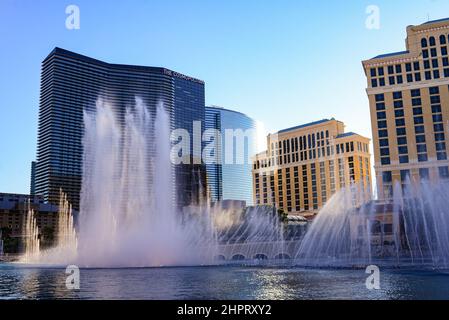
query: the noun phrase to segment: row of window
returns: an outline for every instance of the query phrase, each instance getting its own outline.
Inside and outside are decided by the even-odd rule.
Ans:
[[[411,91],[413,115],[413,120],[415,131],[415,136],[418,162],[428,161],[425,131],[421,95],[421,89],[415,89]],[[436,141],[437,157],[438,160],[447,160],[445,141],[443,119],[442,117],[439,91],[439,87],[431,87],[429,90],[435,141]],[[409,163],[408,152],[407,133],[404,115],[404,105],[402,99],[402,92],[393,92],[393,100],[399,160],[400,163]],[[387,126],[385,99],[385,94],[377,94],[375,97],[376,102],[378,133],[379,137],[380,159],[382,165],[390,165],[390,159],[389,138]]]
[[[441,166],[437,168],[438,171],[438,175],[440,179],[449,179],[449,167],[447,166]],[[392,171],[383,171],[382,174],[382,181],[384,185],[391,185],[393,181],[392,176]],[[419,168],[418,172],[420,180],[428,180],[430,176],[430,168]],[[405,183],[409,181],[411,176],[410,171],[411,170],[400,170],[400,172],[401,182]]]
[[[438,57],[439,52],[441,56],[441,64],[443,67],[443,75],[445,78],[449,77],[449,62],[447,42],[446,35],[441,35],[439,39],[440,41],[440,51],[436,46],[436,41],[435,37],[425,38],[421,40],[422,53],[424,73],[424,79],[427,80],[438,79],[442,77],[441,72],[439,69],[440,65]],[[386,83],[388,79],[388,85],[402,84],[406,81],[408,83],[422,81],[421,69],[419,60],[414,62],[405,64],[405,79],[403,72],[403,65],[399,64],[387,66],[388,77],[386,74],[384,67],[370,68],[371,83],[371,87],[382,87],[387,85]]]
[[[300,180],[302,181],[302,190],[303,208],[306,212],[311,208],[318,210],[318,187],[317,182],[319,176],[319,183],[321,200],[323,205],[327,201],[328,197],[328,193],[326,181],[326,167],[329,173],[330,183],[329,195],[331,195],[336,192],[335,175],[335,163],[332,159],[326,162],[323,161],[319,163],[319,175],[317,175],[317,169],[316,164],[297,166],[293,167],[293,185],[291,182],[291,172],[292,168],[285,168],[285,199],[283,186],[284,182],[283,169],[277,169],[277,195],[279,200],[278,207],[288,210],[286,212],[293,212],[293,206],[298,213],[300,210],[300,202],[301,198],[300,191]],[[256,204],[264,204],[275,203],[275,194],[276,196],[274,171],[261,174],[255,173],[254,177],[256,201]],[[348,157],[347,170],[342,159],[338,159],[338,170],[340,187],[345,187],[346,173],[351,181],[355,181],[355,163],[353,157]],[[359,157],[360,165],[360,176],[369,186],[370,181],[369,176],[369,158]],[[292,202],[292,188],[295,195],[295,202]],[[302,167],[302,175],[301,180],[299,174],[299,168]],[[311,190],[309,189],[309,177]],[[267,181],[271,181],[269,187]]]
[[[276,152],[276,157],[272,156],[271,158],[256,160],[253,164],[254,169],[264,168],[297,162],[300,162],[319,158],[329,156],[333,156],[335,151],[338,154],[350,153],[356,151],[368,153],[369,151],[369,147],[367,143],[358,142],[350,141],[350,142],[335,144],[335,150],[333,145],[329,145],[315,148],[304,151],[298,151],[291,153],[287,147],[289,154],[278,155],[278,152]],[[272,155],[274,154],[272,150]]]

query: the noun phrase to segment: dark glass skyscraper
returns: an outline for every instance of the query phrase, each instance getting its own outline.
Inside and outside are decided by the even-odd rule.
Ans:
[[[79,208],[82,173],[83,148],[82,144],[83,126],[83,110],[93,110],[97,99],[101,96],[113,105],[122,120],[127,106],[134,105],[135,97],[140,97],[147,106],[152,116],[155,117],[157,104],[161,102],[170,116],[171,128],[184,128],[191,133],[193,120],[204,122],[204,82],[164,68],[115,64],[107,63],[56,47],[42,63],[38,135],[37,160],[34,179],[35,193],[44,196],[45,201],[57,203],[59,196],[59,189],[62,188],[75,208]],[[176,170],[176,182],[179,206],[190,204],[198,195],[198,179],[205,179],[205,167],[201,165],[177,165]]]
[[[207,183],[212,201],[229,200],[244,200],[248,206],[253,204],[252,178],[252,166],[250,157],[256,154],[257,148],[257,127],[256,122],[245,114],[235,111],[214,106],[207,106],[205,118],[206,122],[205,129],[215,129],[219,131],[222,139],[216,149],[216,156],[221,158],[217,163],[211,164],[207,164]],[[233,135],[231,139],[227,139],[226,134],[227,129],[229,132],[228,138]],[[247,135],[239,135],[239,131]]]

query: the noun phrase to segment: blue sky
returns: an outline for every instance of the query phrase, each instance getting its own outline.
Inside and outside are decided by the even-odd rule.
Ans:
[[[27,193],[29,189],[30,161],[35,159],[36,148],[40,69],[40,63],[55,46],[114,63],[162,66],[202,79],[206,82],[206,103],[219,105],[243,112],[263,122],[268,131],[272,131],[323,118],[334,117],[345,122],[346,129],[371,137],[368,102],[365,91],[366,84],[361,61],[381,53],[405,50],[405,26],[449,16],[449,1],[443,0],[299,1],[228,0],[216,1],[180,1],[164,0],[100,1],[0,0],[0,139],[1,143],[0,168],[0,192],[14,192]],[[80,9],[80,30],[68,30],[65,26],[65,7],[75,3]],[[365,27],[367,5],[377,5],[380,10],[380,30],[370,30]]]

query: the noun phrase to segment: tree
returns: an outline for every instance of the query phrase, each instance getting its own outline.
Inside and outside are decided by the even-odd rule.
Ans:
[[[280,221],[286,223],[288,220],[288,214],[281,208],[280,207],[277,211]]]
[[[12,229],[7,227],[1,228],[2,232],[2,236],[4,243],[4,252],[7,253],[17,253],[19,250],[19,240],[20,239],[11,237],[12,233]]]

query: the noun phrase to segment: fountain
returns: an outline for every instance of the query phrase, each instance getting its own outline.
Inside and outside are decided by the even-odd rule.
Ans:
[[[449,213],[445,203],[449,190],[449,184],[445,181],[436,184],[425,181],[421,183],[409,179],[402,185],[398,183],[393,187],[393,193],[390,199],[382,201],[370,201],[362,205],[356,206],[352,200],[355,194],[360,194],[360,189],[355,186],[341,190],[331,199],[319,213],[303,240],[296,256],[298,263],[306,266],[343,267],[359,266],[373,264],[391,266],[415,266],[445,269],[449,268]]]
[[[34,211],[31,207],[30,201],[28,203],[28,207],[27,214],[25,219],[23,228],[24,232],[23,236],[24,238],[24,255],[21,257],[20,262],[25,263],[31,263],[39,260],[40,252],[40,248],[39,231],[34,213]]]
[[[136,267],[143,266],[177,265],[209,263],[208,254],[214,243],[214,235],[209,226],[206,215],[197,215],[193,217],[181,216],[175,209],[173,201],[173,173],[170,158],[170,135],[169,118],[162,105],[158,104],[156,118],[153,122],[150,115],[142,100],[137,98],[134,108],[127,108],[124,126],[120,126],[111,105],[100,99],[94,113],[85,112],[84,159],[83,178],[80,213],[77,263],[84,266],[106,266],[111,267],[132,266]],[[150,155],[154,147],[157,155]],[[197,250],[201,244],[206,250]]]
[[[351,267],[375,263],[385,265],[428,265],[438,268],[447,268],[449,264],[449,215],[445,206],[445,198],[449,193],[448,184],[408,183],[395,186],[391,199],[384,201],[372,201],[368,190],[353,184],[339,191],[326,203],[304,235],[304,228],[295,229],[287,228],[274,207],[225,208],[200,200],[179,212],[174,206],[174,171],[170,159],[169,118],[162,104],[158,105],[155,119],[153,119],[141,99],[136,98],[135,105],[126,110],[123,122],[119,122],[113,106],[102,99],[97,100],[96,111],[84,113],[85,134],[83,139],[84,151],[81,201],[77,232],[74,232],[71,210],[66,197],[61,193],[57,247],[38,255],[39,259],[31,260],[29,256],[37,256],[39,245],[33,211],[29,211],[27,222],[27,252],[23,261],[36,261],[43,264],[75,264],[85,267],[136,267],[215,264],[232,261],[288,260],[297,265],[328,267]],[[197,174],[202,189],[201,180]]]
[[[3,246],[2,230],[0,227],[0,258],[2,257],[4,253]]]

